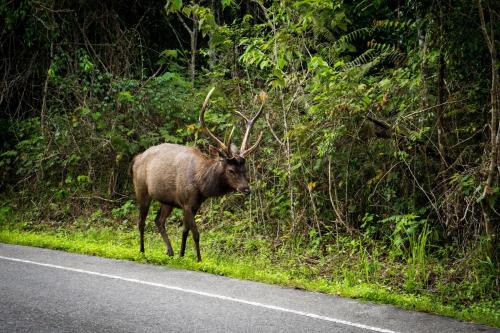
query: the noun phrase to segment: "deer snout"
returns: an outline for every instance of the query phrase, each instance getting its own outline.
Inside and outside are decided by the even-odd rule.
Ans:
[[[245,186],[247,187],[241,187],[239,190],[239,192],[245,194],[245,195],[249,195],[251,192],[251,190],[249,186]]]

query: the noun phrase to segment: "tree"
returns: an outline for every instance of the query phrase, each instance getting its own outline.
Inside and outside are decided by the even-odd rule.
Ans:
[[[484,228],[487,236],[491,243],[491,248],[495,249],[496,239],[494,220],[499,220],[494,215],[493,206],[499,194],[499,184],[494,184],[498,181],[498,177],[500,170],[499,162],[500,138],[500,128],[499,124],[500,116],[500,87],[498,71],[499,66],[497,58],[497,52],[495,42],[495,19],[496,15],[488,3],[487,8],[490,15],[489,29],[488,29],[481,0],[476,0],[476,4],[478,8],[481,30],[488,49],[491,63],[490,112],[490,142],[489,165],[487,171],[487,177],[483,189],[481,201],[483,210]]]
[[[209,8],[201,6],[192,0],[189,4],[183,5],[182,0],[168,0],[165,9],[168,14],[175,14],[175,15],[186,31],[189,35],[190,39],[190,58],[188,71],[192,82],[194,85],[196,74],[196,57],[198,50],[198,32],[202,31],[204,37],[206,32],[215,26],[215,21],[212,13]]]

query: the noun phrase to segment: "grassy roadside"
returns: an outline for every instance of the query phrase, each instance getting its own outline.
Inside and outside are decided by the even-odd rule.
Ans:
[[[139,254],[137,247],[137,234],[133,231],[106,228],[92,229],[84,231],[74,230],[42,231],[25,231],[19,228],[0,228],[0,242],[41,247],[117,259],[129,260],[205,272],[237,278],[274,284],[354,298],[380,303],[391,304],[407,309],[434,313],[458,319],[500,327],[498,301],[476,304],[466,307],[444,304],[437,299],[427,296],[398,292],[376,283],[363,283],[355,284],[336,281],[324,277],[314,278],[314,272],[306,269],[300,272],[291,269],[286,265],[274,262],[268,255],[262,255],[258,245],[253,244],[255,252],[251,256],[247,251],[242,255],[234,256],[228,255],[218,247],[212,246],[221,236],[215,232],[204,232],[202,240],[203,262],[197,263],[189,241],[186,257],[182,259],[176,256],[172,258],[165,256],[163,244],[155,233],[149,232],[146,237],[146,255]],[[179,248],[179,238],[173,237],[174,250]]]

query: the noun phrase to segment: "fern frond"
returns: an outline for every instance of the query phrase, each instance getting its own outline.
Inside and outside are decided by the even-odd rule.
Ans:
[[[330,64],[334,63],[338,57],[339,52],[338,51],[338,47],[336,47],[336,45],[332,43],[325,42],[317,45],[316,48],[318,49],[318,53],[320,54],[322,58]]]
[[[388,30],[392,31],[399,30],[407,30],[411,28],[413,23],[409,20],[405,21],[387,20],[374,20],[373,22],[373,26],[381,30]]]
[[[344,44],[352,43],[357,40],[371,36],[373,29],[372,27],[366,27],[355,30],[345,35],[338,39],[335,43],[339,45]]]
[[[383,56],[383,63],[385,64],[389,64],[393,65],[400,66],[404,63],[406,59],[406,55],[398,50],[398,49],[395,48],[384,53]]]
[[[366,67],[365,70],[375,67],[377,65],[395,65],[397,66],[402,64],[406,58],[405,54],[404,54],[394,47],[387,44],[377,44],[379,45],[374,45],[375,47],[369,49],[359,56],[345,65],[343,69],[346,70],[354,67],[358,67],[362,66]]]
[[[343,68],[345,70],[350,68],[364,66],[366,69],[385,64],[392,65],[400,65],[406,58],[405,54],[395,46],[388,43],[382,43],[374,39],[378,32],[383,32],[396,33],[402,30],[412,29],[412,21],[380,20],[374,20],[372,26],[358,29],[351,32],[341,37],[333,43],[324,42],[317,45],[318,52],[327,62],[332,63],[346,50],[353,51],[348,49],[355,42],[362,40],[372,39],[367,42],[367,50],[353,60],[347,63]]]
[[[372,48],[366,51],[362,54],[357,57],[353,60],[347,63],[345,66],[346,69],[367,64],[373,60],[376,56],[380,54],[380,51]]]
[[[367,47],[375,49],[381,52],[385,52],[390,50],[394,48],[392,45],[385,43],[380,43],[374,40],[372,40],[367,42]]]

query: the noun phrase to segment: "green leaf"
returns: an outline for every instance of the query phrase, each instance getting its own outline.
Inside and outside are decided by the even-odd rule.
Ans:
[[[161,55],[167,58],[177,59],[176,58],[178,57],[178,50],[176,49],[166,49],[161,52]]]
[[[80,183],[88,183],[90,179],[89,178],[87,175],[78,175],[77,178],[77,182]]]
[[[165,6],[165,10],[169,13],[179,11],[182,7],[182,0],[168,0]]]
[[[364,108],[368,108],[369,105],[370,107],[371,102],[372,102],[370,98],[368,96],[364,95],[361,100],[362,104]]]
[[[91,112],[90,108],[86,107],[81,107],[79,110],[81,114],[82,115],[86,115],[90,113],[91,113]]]
[[[133,101],[133,95],[128,91],[121,91],[118,95],[118,101],[121,103],[128,103]]]
[[[14,157],[18,155],[18,152],[14,150],[10,150],[3,152],[0,156],[3,157]]]
[[[221,4],[223,9],[232,5],[232,0],[221,0]]]
[[[101,117],[101,113],[99,112],[93,112],[91,115],[92,119],[95,121],[96,121]]]
[[[282,57],[280,57],[279,59],[278,57],[277,64],[276,63],[277,67],[277,68],[281,70],[282,69],[288,64],[287,60]]]
[[[54,79],[56,77],[55,72],[53,68],[49,68],[47,74],[51,79]]]

